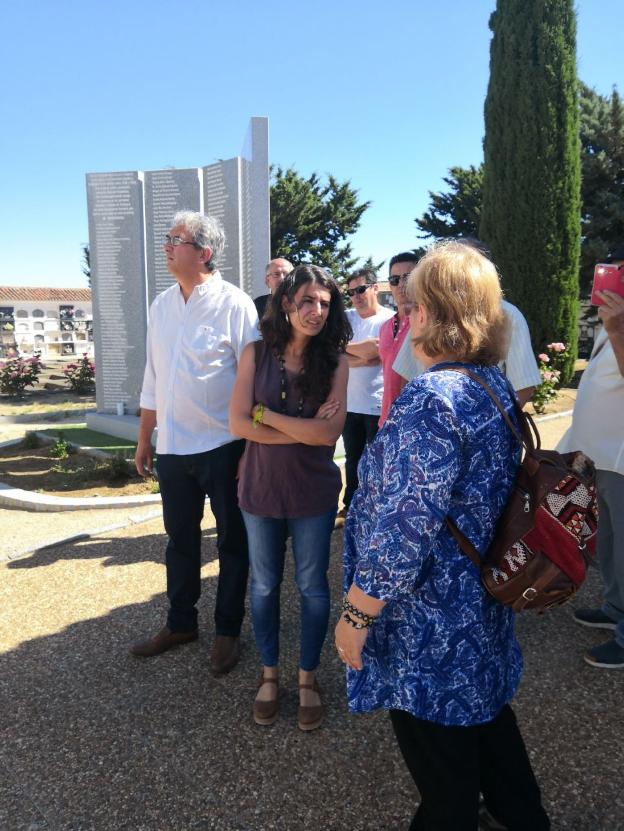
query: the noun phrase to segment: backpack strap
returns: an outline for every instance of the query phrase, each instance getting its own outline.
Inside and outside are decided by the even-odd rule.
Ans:
[[[517,419],[520,426],[520,430],[515,426],[498,397],[482,378],[464,365],[457,363],[436,367],[430,370],[434,372],[444,371],[448,369],[458,372],[469,377],[483,388],[489,396],[503,417],[518,442],[528,452],[539,449],[540,443],[539,433],[531,417],[520,408],[514,392],[508,381],[509,389],[513,394],[512,398]]]
[[[518,442],[524,449],[527,454],[531,455],[535,450],[540,448],[540,437],[533,419],[521,409],[511,386],[507,380],[510,391],[513,392],[513,399],[520,430],[514,425],[502,403],[486,382],[475,373],[462,364],[457,363],[436,367],[430,370],[435,372],[449,369],[467,376],[480,385],[487,393],[503,417]],[[446,525],[462,551],[481,572],[482,560],[476,548],[456,525],[448,515],[445,518]]]
[[[475,547],[448,516],[446,516],[445,520],[447,527],[458,544],[463,553],[472,561],[479,571],[481,571],[482,565],[481,557]]]

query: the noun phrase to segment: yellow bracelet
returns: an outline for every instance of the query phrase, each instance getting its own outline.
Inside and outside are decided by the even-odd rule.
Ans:
[[[265,410],[265,407],[263,403],[259,403],[257,410],[254,413],[252,419],[253,428],[255,429],[259,425],[263,423],[263,419]]]

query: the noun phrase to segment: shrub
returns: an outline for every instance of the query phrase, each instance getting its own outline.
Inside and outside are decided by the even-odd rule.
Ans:
[[[41,447],[41,441],[35,432],[31,431],[25,432],[24,438],[22,442],[22,448],[27,449],[35,449]]]
[[[95,385],[95,365],[89,358],[87,353],[83,353],[82,358],[76,363],[71,363],[62,371],[71,390],[76,393],[82,394],[92,392]]]
[[[128,478],[132,476],[133,470],[129,462],[127,461],[123,452],[119,452],[109,458],[106,464],[106,474],[111,480],[123,478]]]
[[[0,362],[0,392],[4,393],[12,397],[22,395],[26,386],[33,386],[37,383],[41,370],[45,367],[41,364],[40,353],[36,353],[30,360],[19,357],[12,358],[6,361]]]
[[[59,432],[57,440],[52,446],[50,452],[54,458],[63,459],[67,458],[72,451],[70,443],[64,438],[62,433]]]
[[[542,381],[535,391],[532,399],[533,407],[537,413],[544,413],[549,402],[557,398],[557,391],[561,382],[562,372],[566,365],[569,358],[569,352],[566,344],[559,342],[548,344],[546,352],[538,354],[539,370]]]

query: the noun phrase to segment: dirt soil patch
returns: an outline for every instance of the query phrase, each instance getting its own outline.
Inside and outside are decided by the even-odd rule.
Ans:
[[[0,481],[16,488],[58,496],[83,497],[112,497],[153,494],[155,490],[155,479],[144,480],[136,474],[115,476],[108,460],[96,459],[80,453],[72,453],[65,459],[54,458],[51,446],[30,449],[26,449],[19,445],[0,448]]]
[[[567,387],[558,390],[556,399],[552,400],[548,403],[544,413],[536,414],[533,405],[529,404],[526,409],[531,415],[539,417],[545,415],[552,415],[573,410],[576,398],[577,390]]]

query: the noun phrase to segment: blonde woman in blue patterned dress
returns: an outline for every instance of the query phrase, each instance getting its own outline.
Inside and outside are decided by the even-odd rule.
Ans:
[[[474,380],[449,365],[460,363],[486,381],[513,418],[512,391],[496,365],[505,351],[507,322],[501,307],[501,291],[495,266],[474,249],[455,242],[433,246],[410,276],[411,328],[415,355],[429,370],[408,384],[394,404],[389,417],[359,465],[360,486],[353,499],[345,528],[345,606],[334,635],[339,655],[346,665],[349,708],[354,713],[388,709],[401,752],[422,797],[411,831],[477,831],[480,791],[491,814],[512,831],[540,831],[551,827],[510,703],[516,691],[523,662],[514,633],[513,613],[492,599],[483,589],[477,569],[461,551],[444,523],[448,514],[481,553],[487,551],[498,518],[510,494],[519,460],[519,447],[486,391]]]

